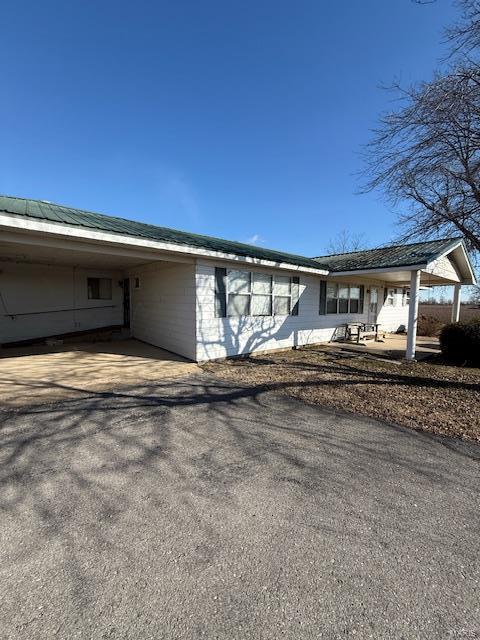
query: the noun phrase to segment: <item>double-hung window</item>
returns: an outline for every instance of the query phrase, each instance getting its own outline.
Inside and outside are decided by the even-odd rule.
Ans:
[[[216,317],[268,316],[276,315],[298,315],[299,278],[295,277],[239,270],[217,268],[215,276],[216,288]]]
[[[271,275],[260,273],[252,273],[252,286],[251,309],[251,316],[272,316],[272,288],[273,284]]]
[[[321,281],[320,286],[320,314],[359,314],[363,313],[364,290],[364,286],[359,286],[329,282],[327,281]]]

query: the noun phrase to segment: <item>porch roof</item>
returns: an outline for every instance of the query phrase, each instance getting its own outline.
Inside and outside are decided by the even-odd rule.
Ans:
[[[474,270],[462,238],[456,237],[398,245],[387,246],[366,250],[322,256],[315,258],[332,275],[345,275],[355,274],[360,275],[389,274],[389,279],[396,280],[409,279],[409,270],[421,270],[425,272],[424,279],[427,285],[429,279],[433,279],[431,284],[443,284],[438,280],[445,280],[446,284],[452,279],[442,275],[442,270],[437,268],[438,261],[448,256],[454,264],[458,277],[453,280],[466,284],[475,284]]]

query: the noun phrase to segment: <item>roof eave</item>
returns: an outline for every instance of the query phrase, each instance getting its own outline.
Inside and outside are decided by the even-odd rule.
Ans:
[[[185,244],[168,243],[161,241],[91,229],[67,224],[42,221],[13,214],[0,213],[0,227],[7,228],[11,230],[53,235],[71,239],[76,238],[83,240],[91,240],[95,242],[104,242],[112,244],[134,246],[157,250],[163,253],[180,254],[244,264],[254,265],[271,268],[309,273],[317,275],[328,275],[328,271],[324,269],[286,262],[276,262],[272,260],[256,258],[251,256],[243,256],[231,253],[195,247]]]

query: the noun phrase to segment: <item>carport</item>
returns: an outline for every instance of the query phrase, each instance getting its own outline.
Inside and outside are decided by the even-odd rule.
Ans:
[[[101,233],[87,239],[80,236],[83,230],[57,225],[47,231],[38,229],[31,220],[11,219],[8,224],[17,224],[16,229],[6,225],[1,230],[0,251],[0,345],[20,345],[27,342],[43,341],[50,337],[64,337],[88,333],[103,328],[122,329],[123,334],[157,346],[191,360],[195,360],[195,262],[191,256],[164,251],[148,246],[138,246],[129,238],[114,236],[108,244]]]

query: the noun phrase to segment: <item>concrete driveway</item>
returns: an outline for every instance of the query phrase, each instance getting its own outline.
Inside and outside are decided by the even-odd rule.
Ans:
[[[41,345],[13,348],[0,348],[0,406],[17,407],[67,398],[85,397],[90,391],[99,391],[150,383],[167,378],[190,375],[200,371],[198,365],[172,353],[134,339],[92,342],[70,342],[50,347]]]
[[[106,392],[1,414],[0,637],[13,639],[76,638],[180,639],[187,638],[382,638],[479,638],[480,631],[479,447],[444,443],[427,436],[362,419],[332,414],[273,393],[260,394],[199,376],[115,393]]]

